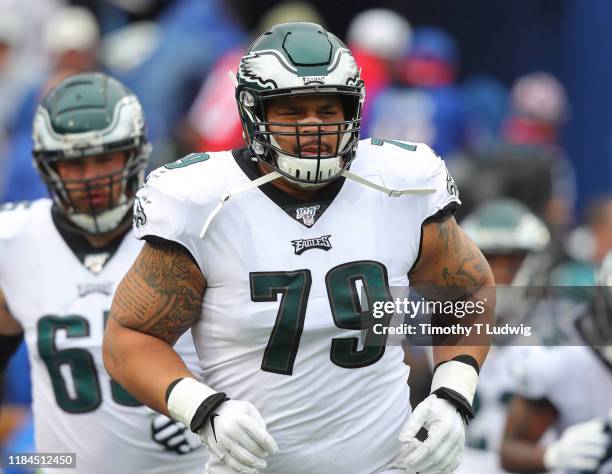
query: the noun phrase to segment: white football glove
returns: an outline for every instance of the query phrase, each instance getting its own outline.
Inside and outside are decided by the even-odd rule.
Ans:
[[[456,407],[451,403],[432,394],[417,406],[401,432],[399,438],[400,442],[407,444],[405,463],[405,469],[410,472],[416,472],[420,474],[449,473],[458,467],[463,452],[465,440],[465,424]],[[427,437],[424,441],[420,441],[415,437],[421,428],[425,428],[428,432]]]
[[[471,363],[465,363],[466,356],[459,356],[458,358],[441,364],[435,370],[431,387],[431,394],[417,406],[401,431],[399,438],[400,442],[405,444],[404,451],[405,455],[404,466],[407,471],[422,474],[449,474],[458,467],[464,450],[466,421],[458,409],[459,405],[466,419],[471,415],[471,408],[478,380],[478,372]],[[453,404],[445,398],[450,395]],[[440,397],[435,394],[439,392],[444,392]]]
[[[266,429],[266,424],[257,409],[249,402],[230,400],[223,403],[211,416],[199,433],[201,440],[218,459],[237,472],[251,474],[257,474],[259,470],[267,467],[266,457],[278,451],[278,446]]]
[[[171,419],[161,414],[155,414],[151,421],[152,439],[169,451],[173,451],[179,454],[187,454],[201,447],[201,443],[199,437],[182,424]]]
[[[606,452],[610,439],[608,434],[604,432],[604,420],[595,419],[585,422],[576,424],[569,427],[564,431],[559,439],[546,448],[543,461],[547,470],[565,470],[594,471],[599,465]]]
[[[258,474],[259,470],[267,467],[266,457],[277,452],[278,446],[267,430],[265,422],[256,408],[249,402],[234,400],[227,400],[219,405],[210,415],[198,432],[200,439],[208,448],[211,453],[227,466],[237,472],[249,474]],[[167,400],[168,411],[173,418],[189,426],[198,409],[207,398],[217,394],[213,389],[191,378],[183,378],[171,390]]]

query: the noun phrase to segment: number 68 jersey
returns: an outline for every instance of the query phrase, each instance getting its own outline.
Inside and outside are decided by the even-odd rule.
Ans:
[[[6,298],[10,312],[23,327],[32,371],[33,409],[37,452],[76,453],[76,472],[85,474],[128,473],[200,473],[206,458],[205,450],[195,445],[182,455],[155,441],[154,417],[158,415],[138,402],[109,377],[103,365],[101,349],[104,329],[116,287],[135,259],[142,245],[129,231],[113,253],[87,254],[81,262],[62,237],[53,221],[50,200],[44,199],[9,207],[0,212],[0,286]],[[177,343],[177,349],[192,366],[197,361],[190,334]],[[56,470],[45,469],[49,474]]]
[[[249,401],[259,409],[280,451],[267,459],[268,467],[262,472],[283,474],[378,473],[396,464],[400,453],[399,432],[410,413],[408,375],[401,347],[385,347],[385,338],[368,329],[362,336],[361,323],[373,301],[390,299],[389,286],[408,286],[407,274],[419,255],[422,221],[444,209],[454,208],[458,202],[456,188],[443,163],[426,145],[376,139],[360,142],[358,154],[351,166],[351,172],[391,189],[433,188],[432,194],[392,197],[350,180],[337,179],[320,190],[307,204],[294,199],[269,184],[232,196],[213,219],[203,239],[198,234],[224,192],[238,190],[260,175],[246,150],[192,155],[154,171],[138,195],[135,213],[135,234],[140,238],[155,236],[180,243],[192,254],[207,281],[200,320],[192,328],[206,383],[234,399]],[[219,462],[211,456],[210,472],[218,472]]]

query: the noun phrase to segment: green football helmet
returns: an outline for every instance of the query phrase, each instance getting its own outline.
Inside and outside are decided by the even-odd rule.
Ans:
[[[54,201],[66,215],[77,231],[88,234],[105,234],[111,232],[131,218],[131,212],[136,192],[143,183],[144,174],[151,148],[147,141],[145,121],[141,105],[135,95],[119,81],[102,73],[86,73],[72,76],[64,80],[46,95],[37,109],[33,123],[33,152],[35,164]],[[80,160],[88,157],[108,154],[115,152],[126,152],[126,162],[123,168],[110,174],[89,179],[63,179],[58,172],[58,162]],[[119,199],[113,199],[111,192],[105,207],[95,206],[92,197],[102,186],[112,189],[121,188]],[[88,212],[78,208],[71,197],[71,192],[87,192]]]
[[[243,128],[243,134],[253,157],[265,162],[286,178],[303,187],[318,187],[338,177],[355,157],[359,136],[362,108],[365,92],[359,69],[352,54],[342,41],[319,25],[305,22],[277,24],[255,40],[241,60],[237,73],[236,98]],[[267,122],[266,107],[271,99],[296,97],[312,94],[331,94],[341,98],[345,121],[316,124],[317,131],[312,131],[313,126],[297,122],[289,124]],[[302,154],[298,138],[297,152],[291,152],[281,148],[278,142],[279,135],[289,135],[297,137],[315,136],[318,142],[318,153]],[[336,135],[338,139],[335,151],[322,150],[321,139],[323,135]],[[269,126],[279,126],[292,131],[272,132]],[[303,130],[307,125],[310,131]]]
[[[516,254],[525,254],[544,250],[550,241],[550,234],[544,222],[518,201],[508,198],[499,198],[479,206],[462,221],[461,226],[468,235],[476,244],[485,255]]]

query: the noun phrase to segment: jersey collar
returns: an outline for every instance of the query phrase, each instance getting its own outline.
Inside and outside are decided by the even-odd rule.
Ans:
[[[346,179],[343,177],[339,177],[320,189],[316,191],[312,198],[307,201],[298,199],[282,191],[270,183],[265,184],[259,187],[262,192],[281,209],[297,222],[309,228],[313,226],[331,204],[342,188]],[[252,160],[248,148],[243,148],[230,151],[236,163],[247,177],[251,180],[259,178],[261,174],[257,165],[257,161]]]

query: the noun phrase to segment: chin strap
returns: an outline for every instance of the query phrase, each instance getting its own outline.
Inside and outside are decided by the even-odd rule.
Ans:
[[[203,239],[214,217],[219,213],[222,208],[224,203],[230,199],[230,197],[235,196],[249,190],[263,185],[280,177],[281,175],[278,171],[273,171],[254,180],[239,188],[225,192],[220,198],[216,206],[205,221],[200,233],[200,239]]]
[[[391,197],[399,197],[403,195],[420,195],[433,194],[436,190],[432,188],[415,189],[393,190],[381,185],[377,184],[351,172],[347,170],[344,170],[341,175],[348,179],[352,180],[366,186],[384,193]]]
[[[232,197],[249,190],[263,185],[276,179],[282,176],[277,170],[260,177],[237,189],[228,191],[221,196],[216,206],[207,218],[200,232],[200,239],[203,239],[212,221],[222,208],[224,203]],[[393,190],[381,185],[375,183],[353,173],[345,169],[340,175],[346,178],[384,193],[391,197],[399,197],[403,195],[420,195],[433,194],[436,190],[432,188],[415,189]]]

